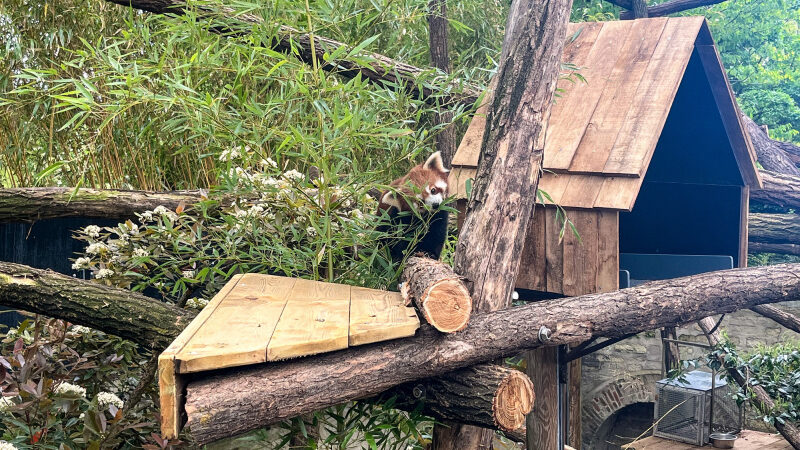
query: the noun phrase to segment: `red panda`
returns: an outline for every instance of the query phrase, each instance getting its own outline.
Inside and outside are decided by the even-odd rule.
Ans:
[[[411,242],[407,239],[402,239],[390,245],[390,253],[395,263],[403,260],[404,254],[412,255],[421,252],[434,259],[439,259],[447,234],[447,227],[449,215],[447,211],[439,208],[448,195],[448,170],[444,167],[440,152],[435,152],[425,162],[414,167],[405,175],[389,183],[392,189],[382,194],[379,204],[379,214],[385,212],[389,215],[390,225],[382,227],[385,232],[391,227],[405,226],[408,233],[416,233],[418,227],[427,225],[427,231],[414,242],[413,248],[409,248]],[[419,208],[423,203],[431,210],[429,214],[426,209]],[[417,211],[418,215],[411,211]]]

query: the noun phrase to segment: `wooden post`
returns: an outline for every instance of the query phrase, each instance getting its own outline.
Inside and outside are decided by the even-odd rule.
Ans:
[[[632,0],[632,8],[634,18],[647,18],[648,16],[647,5],[646,0]]]
[[[431,64],[446,73],[451,73],[451,66],[449,54],[449,26],[447,18],[447,0],[430,0],[428,4],[428,17],[430,52]],[[456,134],[455,126],[449,125],[440,131],[434,136],[436,148],[441,153],[445,166],[449,167],[457,149]],[[453,112],[449,110],[434,113],[433,122],[435,126],[451,122],[454,116]]]

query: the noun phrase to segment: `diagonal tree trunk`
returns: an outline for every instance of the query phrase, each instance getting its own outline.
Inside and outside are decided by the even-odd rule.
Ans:
[[[510,9],[493,99],[488,111],[486,125],[472,196],[467,207],[465,222],[460,233],[454,264],[455,272],[465,277],[472,291],[474,311],[491,311],[509,307],[529,221],[532,216],[541,168],[545,132],[557,80],[572,0],[515,0]],[[491,449],[493,431],[461,425],[434,429],[434,446],[435,450]]]
[[[594,337],[617,337],[662,327],[694,322],[704,317],[773,302],[794,299],[800,297],[800,264],[783,264],[775,266],[729,270],[649,283],[620,291],[538,302],[529,305],[474,315],[469,326],[462,332],[444,335],[424,325],[414,337],[279,363],[271,363],[208,374],[188,384],[186,409],[191,433],[201,443],[233,435],[307,412],[359,398],[375,395],[393,386],[424,377],[441,375],[452,370],[515,354],[521,350],[542,347],[538,334],[542,325],[552,330],[547,346],[582,342]]]

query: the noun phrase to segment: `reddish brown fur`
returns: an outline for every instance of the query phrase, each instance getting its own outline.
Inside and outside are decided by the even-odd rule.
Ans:
[[[406,198],[414,198],[418,192],[420,196],[420,202],[424,202],[426,198],[430,195],[430,189],[434,188],[442,193],[442,198],[446,198],[448,194],[448,189],[447,184],[449,171],[443,167],[440,153],[436,152],[429,157],[425,162],[414,167],[405,175],[391,182],[390,185],[399,194],[392,194],[392,200],[398,204],[396,205],[384,202],[386,195],[392,193],[391,189],[382,194],[379,206],[380,210],[386,210],[394,206],[399,206],[400,211],[406,211],[411,209]],[[444,182],[444,190],[440,186],[436,186],[437,182]],[[412,186],[416,186],[416,190]]]

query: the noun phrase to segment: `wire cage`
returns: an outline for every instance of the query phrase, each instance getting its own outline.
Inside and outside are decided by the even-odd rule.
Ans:
[[[701,446],[709,442],[709,434],[715,432],[740,433],[742,425],[742,410],[733,397],[731,388],[721,376],[697,370],[688,373],[679,379],[664,379],[656,382],[655,422],[653,435],[656,436]]]

